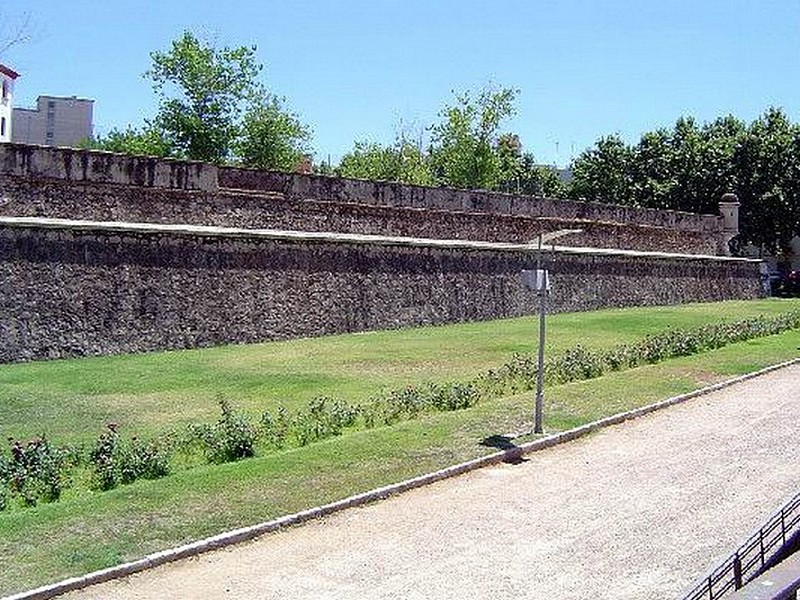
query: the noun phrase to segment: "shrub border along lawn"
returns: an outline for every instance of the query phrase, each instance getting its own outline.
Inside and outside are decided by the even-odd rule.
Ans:
[[[372,397],[364,404],[352,405],[341,400],[321,397],[310,400],[306,408],[292,416],[281,407],[275,416],[265,411],[257,428],[245,416],[234,412],[227,400],[221,397],[222,418],[214,425],[194,423],[182,437],[182,445],[202,445],[209,462],[216,464],[254,457],[257,438],[267,438],[274,452],[283,448],[291,432],[300,446],[341,435],[345,428],[353,427],[361,415],[363,429],[415,419],[424,413],[453,411],[469,408],[479,402],[533,389],[536,379],[537,365],[531,356],[516,354],[500,368],[484,373],[465,383],[433,384],[410,386]],[[69,479],[67,464],[87,462],[93,466],[93,486],[102,492],[139,479],[158,479],[169,474],[169,457],[179,451],[176,440],[121,440],[115,423],[110,423],[86,458],[80,449],[61,450],[52,446],[43,435],[25,445],[12,439],[11,460],[6,460],[0,451],[0,512],[6,507],[9,492],[14,492],[24,506],[35,506],[39,500],[50,502],[60,499],[63,481]],[[579,345],[546,362],[545,372],[547,383],[560,384],[598,377],[609,371],[619,371],[724,347],[731,344],[800,328],[800,311],[794,310],[768,318],[762,317],[705,325],[689,329],[673,329],[650,335],[635,343],[617,345],[602,351],[589,351]]]
[[[619,424],[645,415],[796,364],[800,364],[800,357],[654,403],[613,415],[570,429],[436,471],[351,496],[347,498],[247,527],[232,530],[188,544],[148,555],[141,559],[9,596],[5,600],[43,600],[153,568],[159,566],[253,539],[262,535],[338,512],[345,509],[362,505],[386,498],[400,493],[505,461],[513,461],[527,454],[577,439],[600,429]]]

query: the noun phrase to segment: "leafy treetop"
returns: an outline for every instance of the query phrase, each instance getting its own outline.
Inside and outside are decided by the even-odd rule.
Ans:
[[[159,103],[156,115],[139,129],[128,127],[125,131],[114,130],[105,137],[91,143],[92,147],[113,151],[177,157],[216,163],[232,163],[261,168],[294,169],[307,151],[311,132],[296,116],[285,108],[283,99],[268,92],[258,78],[263,68],[256,60],[256,47],[218,48],[187,31],[171,43],[169,50],[151,53],[152,66],[144,75],[152,81]]]

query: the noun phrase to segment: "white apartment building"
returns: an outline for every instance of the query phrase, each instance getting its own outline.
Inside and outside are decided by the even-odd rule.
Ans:
[[[37,105],[35,109],[13,108],[13,126],[11,140],[16,143],[35,144],[55,146],[75,147],[82,141],[92,137],[93,100],[74,97],[38,96]]]
[[[2,92],[0,96],[0,143],[5,142],[10,142],[12,139],[12,110],[13,86],[18,74],[7,66],[0,64],[0,79],[2,82]]]

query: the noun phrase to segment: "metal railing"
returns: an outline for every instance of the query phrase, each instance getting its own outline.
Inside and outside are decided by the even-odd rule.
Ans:
[[[745,541],[736,551],[700,580],[694,588],[682,600],[715,600],[732,591],[737,590],[772,566],[787,543],[792,541],[800,531],[800,493],[798,493],[777,512],[758,530]]]
[[[729,595],[726,600],[797,600],[797,592],[800,587],[800,552],[785,558],[775,566],[757,577],[740,589]]]

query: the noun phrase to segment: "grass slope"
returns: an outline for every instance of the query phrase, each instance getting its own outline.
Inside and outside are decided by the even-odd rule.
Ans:
[[[235,527],[256,523],[492,452],[478,443],[486,437],[519,429],[530,422],[531,393],[486,402],[468,410],[433,414],[390,427],[355,432],[323,442],[233,464],[200,467],[156,481],[144,481],[103,493],[88,493],[31,509],[0,513],[0,595],[112,565]],[[300,372],[310,376],[298,387],[295,402],[323,392],[358,397],[378,387],[423,379],[469,377],[506,359],[511,352],[532,350],[526,343],[533,323],[523,320],[488,323],[187,352],[5,366],[0,371],[2,430],[6,434],[9,413],[23,430],[22,418],[39,419],[41,425],[69,432],[58,420],[69,420],[79,431],[73,436],[96,435],[96,426],[83,424],[80,419],[119,418],[114,412],[127,398],[127,414],[148,413],[134,421],[154,430],[184,420],[180,407],[156,411],[154,398],[182,397],[194,418],[207,410],[193,408],[191,402],[207,402],[213,413],[215,391],[224,391],[238,403],[258,400],[256,380],[259,368],[277,374],[283,364],[290,380]],[[800,331],[724,347],[716,351],[547,389],[545,429],[557,431],[798,356]],[[765,301],[554,316],[551,322],[552,348],[566,348],[578,342],[595,348],[633,339],[673,326],[687,327],[724,318],[738,319],[757,314],[775,314],[797,307],[797,303]],[[318,373],[340,377],[345,387],[324,392],[310,383]],[[5,399],[13,395],[33,399],[38,407],[22,410]],[[376,375],[359,377],[364,361],[377,365],[384,356],[387,370],[375,369]],[[288,394],[286,384],[276,378],[262,388]],[[201,367],[215,363],[221,366],[216,377]],[[253,378],[236,385],[249,368]],[[59,401],[56,407],[47,406],[47,399]]]
[[[282,404],[291,409],[323,394],[356,402],[380,390],[428,381],[468,380],[480,372],[502,365],[514,352],[534,354],[538,323],[536,317],[411,329],[196,350],[0,365],[0,435],[29,438],[45,432],[50,439],[63,443],[93,440],[109,421],[119,422],[126,434],[152,435],[172,426],[215,419],[218,413],[217,395],[224,395],[238,408],[256,413]],[[549,356],[579,344],[591,349],[637,340],[670,327],[687,328],[722,320],[736,320],[759,315],[771,316],[799,307],[799,301],[773,299],[750,302],[731,302],[562,314],[549,317],[547,349]]]

